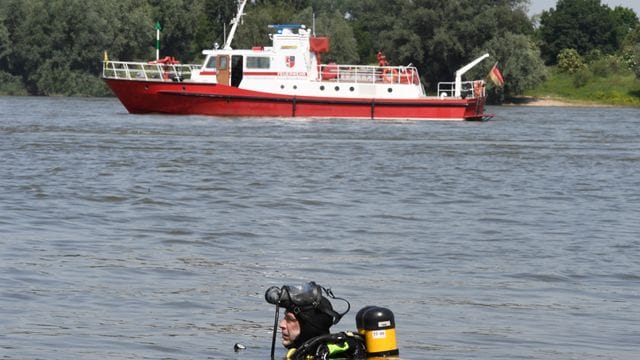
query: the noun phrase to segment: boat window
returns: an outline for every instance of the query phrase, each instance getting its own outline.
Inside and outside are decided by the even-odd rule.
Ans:
[[[215,56],[211,56],[208,60],[205,66],[207,68],[211,69],[215,69],[216,67],[216,58]]]
[[[270,59],[269,57],[259,56],[247,56],[246,63],[247,70],[248,69],[269,69],[270,67]]]
[[[226,56],[222,56],[217,60],[219,60],[218,65],[218,69],[221,70],[227,69],[228,65],[228,57]]]

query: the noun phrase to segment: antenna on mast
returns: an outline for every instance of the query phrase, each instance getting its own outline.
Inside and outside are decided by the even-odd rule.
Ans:
[[[230,45],[233,40],[237,27],[240,22],[241,18],[243,14],[243,10],[246,4],[247,0],[240,0],[239,2],[238,11],[236,15],[232,21],[231,20],[232,27],[230,31],[229,36],[226,40],[223,49],[228,50],[232,49]]]

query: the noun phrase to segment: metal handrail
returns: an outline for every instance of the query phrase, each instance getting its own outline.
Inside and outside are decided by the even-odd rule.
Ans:
[[[465,81],[461,82],[460,97],[465,98],[482,97],[486,96],[484,83],[485,84],[484,80],[477,80],[473,81]],[[437,93],[438,97],[442,98],[451,97],[455,97],[456,91],[456,82],[438,82]],[[480,88],[478,93],[475,92],[478,91],[474,88],[479,82]]]
[[[103,61],[103,70],[102,74],[103,78],[116,79],[155,81],[183,81],[191,78],[192,71],[202,68],[200,64],[166,64],[158,63],[136,62],[114,61]]]
[[[420,86],[420,77],[419,79],[417,68],[413,66],[381,66],[359,65],[350,65],[324,64],[319,66],[318,80],[335,82],[364,83],[410,84]]]

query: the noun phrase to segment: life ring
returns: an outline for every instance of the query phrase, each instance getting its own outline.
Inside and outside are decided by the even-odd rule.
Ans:
[[[476,82],[475,80],[473,84],[474,96],[477,98],[482,97],[482,82],[478,80]]]
[[[383,70],[382,77],[383,81],[389,83],[395,83],[397,82],[399,77],[398,70],[394,68],[386,68]]]

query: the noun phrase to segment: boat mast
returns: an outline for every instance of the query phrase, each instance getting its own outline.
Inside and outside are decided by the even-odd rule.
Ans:
[[[239,1],[238,11],[234,19],[232,19],[231,24],[232,22],[232,27],[224,45],[223,49],[228,50],[232,49],[231,47],[231,43],[233,39],[238,25],[243,14],[243,10],[246,4],[247,0],[243,0]]]
[[[488,53],[485,54],[479,57],[470,63],[461,68],[456,71],[455,84],[455,89],[454,96],[456,97],[460,97],[461,93],[462,75],[468,71],[479,63],[486,58],[490,56],[489,55]]]

